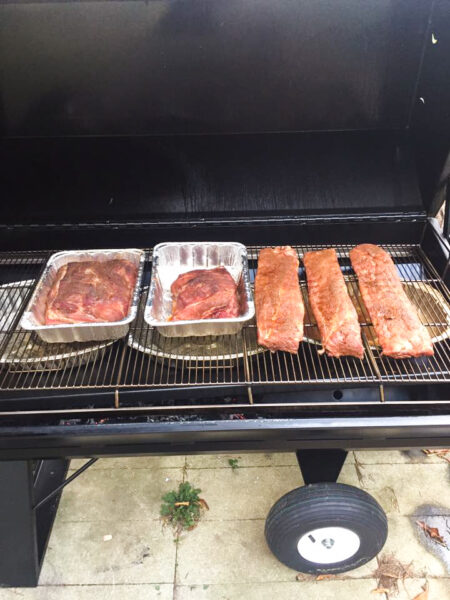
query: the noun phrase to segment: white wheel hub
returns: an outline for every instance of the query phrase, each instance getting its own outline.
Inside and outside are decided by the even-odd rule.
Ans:
[[[324,527],[309,531],[300,538],[297,545],[298,553],[306,560],[320,564],[326,564],[337,563],[348,559],[354,555],[358,550],[360,546],[360,537],[353,531],[343,527]]]

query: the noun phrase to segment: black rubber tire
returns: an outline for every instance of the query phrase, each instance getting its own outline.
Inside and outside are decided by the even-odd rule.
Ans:
[[[273,505],[266,520],[265,535],[268,546],[280,562],[299,572],[313,574],[336,574],[354,569],[368,562],[380,552],[387,538],[388,529],[386,516],[382,508],[374,498],[364,491],[355,487],[338,483],[319,483],[298,488],[286,494]],[[354,555],[344,561],[328,564],[311,562],[300,555],[297,546],[299,540],[306,532],[323,527],[343,527],[353,531],[360,537],[360,546]]]

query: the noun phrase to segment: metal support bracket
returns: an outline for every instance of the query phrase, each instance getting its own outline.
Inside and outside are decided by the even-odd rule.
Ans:
[[[92,465],[98,459],[92,459],[66,479],[69,463],[68,459],[49,459],[37,461],[0,461],[0,587],[33,587],[38,585],[39,576],[61,495],[62,489]]]
[[[341,471],[343,465],[347,456],[347,451],[340,449],[305,449],[296,451],[297,460],[299,464],[305,484],[332,482],[336,482]]]
[[[46,503],[52,498],[58,494],[70,483],[85,471],[99,459],[96,458],[92,458],[69,477],[65,479],[63,483],[59,485],[42,498],[37,503],[33,508],[33,510],[36,510]]]
[[[70,461],[63,459],[39,461],[37,470],[33,469],[33,461],[0,461],[0,587],[32,587],[37,585],[40,571],[60,499],[60,492],[51,496],[52,501],[42,506],[39,500],[48,495],[48,491],[64,481]]]
[[[445,185],[446,189],[445,190],[445,207],[443,227],[443,234],[448,241],[450,233],[450,177],[446,179]]]

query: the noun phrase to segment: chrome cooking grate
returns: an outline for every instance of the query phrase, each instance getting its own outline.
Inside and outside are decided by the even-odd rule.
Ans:
[[[107,388],[158,388],[215,385],[227,387],[275,384],[338,384],[442,382],[450,381],[450,293],[419,246],[401,245],[384,246],[394,259],[407,292],[418,308],[420,316],[435,341],[435,356],[418,359],[394,360],[381,355],[368,317],[359,295],[357,281],[348,257],[350,245],[335,246],[349,290],[359,311],[366,353],[363,360],[347,357],[337,359],[321,354],[317,328],[307,301],[305,273],[301,263],[299,274],[306,307],[305,320],[305,339],[296,356],[283,352],[271,353],[256,345],[256,324],[245,327],[239,335],[202,338],[165,338],[144,323],[142,317],[151,267],[151,252],[148,251],[140,305],[141,309],[128,337],[108,345],[45,344],[35,336],[18,328],[18,323],[35,284],[51,252],[0,253],[0,390],[25,390]],[[248,247],[252,282],[255,275],[259,246]],[[300,259],[306,251],[330,247],[325,245],[296,246]]]

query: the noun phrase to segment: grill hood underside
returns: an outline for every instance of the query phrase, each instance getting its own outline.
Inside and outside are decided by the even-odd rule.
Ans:
[[[403,212],[420,209],[434,214],[445,196],[446,166],[450,136],[450,8],[447,0],[375,0],[369,3],[356,0],[336,0],[332,2],[220,0],[140,2],[120,0],[116,2],[33,2],[9,0],[0,4],[1,77],[0,129],[4,176],[0,191],[4,199],[0,223],[65,223],[123,221],[173,217],[282,215],[359,212]]]

